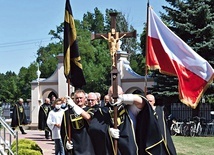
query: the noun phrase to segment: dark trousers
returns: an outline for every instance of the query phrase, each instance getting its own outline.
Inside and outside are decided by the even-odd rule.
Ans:
[[[45,138],[48,139],[49,139],[49,131],[45,130]]]
[[[49,136],[51,133],[50,129],[47,127],[45,129],[45,138],[48,139],[49,139]]]
[[[22,126],[19,126],[19,128],[22,134],[25,134],[25,132]],[[14,130],[15,130],[15,127],[11,128]]]

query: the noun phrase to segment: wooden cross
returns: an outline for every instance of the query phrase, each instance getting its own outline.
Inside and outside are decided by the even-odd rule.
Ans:
[[[107,34],[96,34],[96,33],[91,35],[91,40],[98,39],[103,39],[108,40],[110,52],[112,59],[112,66],[115,67],[116,67],[116,63],[117,61],[116,57],[117,55],[116,53],[120,47],[119,46],[118,41],[123,38],[128,38],[135,37],[136,39],[136,31],[130,32],[124,32],[122,33],[116,32],[116,17],[118,13],[110,13],[111,19],[111,32],[110,32]]]
[[[111,70],[112,77],[113,95],[114,103],[118,102],[117,101],[118,95],[118,84],[117,77],[118,73],[117,66],[117,51],[118,51],[120,47],[119,46],[118,41],[123,38],[129,38],[133,37],[136,38],[136,31],[130,32],[124,32],[122,33],[116,32],[116,17],[118,13],[110,13],[111,19],[111,32],[110,32],[107,34],[92,34],[91,36],[91,40],[98,39],[103,39],[108,40],[110,53],[111,54],[112,62],[112,72]],[[114,128],[117,129],[117,119],[118,111],[117,106],[114,106]],[[114,143],[115,153],[116,155],[117,153],[118,144],[116,139],[114,139]]]

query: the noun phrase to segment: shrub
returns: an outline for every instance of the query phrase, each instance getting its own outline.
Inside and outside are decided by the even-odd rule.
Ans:
[[[29,139],[21,139],[19,140],[18,141],[18,154],[21,155],[43,155],[42,149],[39,147],[37,143]],[[13,152],[17,151],[16,150],[16,141],[14,141],[11,146]]]
[[[18,155],[41,155],[43,154],[39,151],[28,149],[21,149],[19,150],[18,151]]]

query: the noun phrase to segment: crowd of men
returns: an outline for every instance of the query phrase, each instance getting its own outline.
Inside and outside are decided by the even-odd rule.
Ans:
[[[155,106],[155,100],[154,96],[150,94],[145,97],[140,95],[132,94],[124,94],[122,88],[118,86],[118,97],[116,100],[112,99],[113,93],[112,85],[109,89],[108,94],[104,96],[104,102],[99,101],[101,97],[99,93],[91,92],[86,94],[83,90],[76,90],[73,95],[56,99],[52,104],[49,98],[46,98],[44,103],[40,106],[38,118],[39,117],[38,129],[45,131],[45,138],[47,139],[52,138],[55,143],[55,154],[58,155],[142,155],[146,154],[161,155],[175,155],[176,151],[167,127],[163,110],[163,107]],[[115,108],[116,106],[117,118],[114,118],[115,112]]]

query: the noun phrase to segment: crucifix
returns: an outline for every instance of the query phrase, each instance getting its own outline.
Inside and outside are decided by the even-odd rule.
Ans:
[[[114,13],[110,13],[111,19],[111,32],[110,32],[107,34],[96,34],[96,33],[91,35],[91,40],[98,39],[104,39],[108,41],[109,45],[110,53],[112,60],[112,67],[117,67],[115,66],[117,61],[116,59],[117,55],[116,52],[118,51],[119,47],[118,41],[123,38],[129,38],[133,37],[136,38],[136,31],[130,32],[121,32],[123,33],[116,32],[116,18],[117,14],[116,12]]]
[[[114,103],[118,102],[117,101],[118,95],[118,81],[117,77],[118,73],[117,66],[117,52],[120,48],[119,42],[118,41],[123,38],[129,38],[133,37],[136,38],[136,31],[130,32],[120,32],[122,33],[116,32],[116,17],[118,13],[114,12],[116,13],[110,13],[111,19],[111,32],[110,32],[106,34],[96,34],[96,33],[91,35],[91,40],[98,39],[103,39],[107,40],[109,44],[109,48],[112,61],[112,69],[111,73],[112,77],[113,94]],[[114,128],[117,129],[117,119],[118,111],[117,106],[114,106]],[[117,154],[117,150],[118,146],[116,138],[114,141],[115,154]]]

